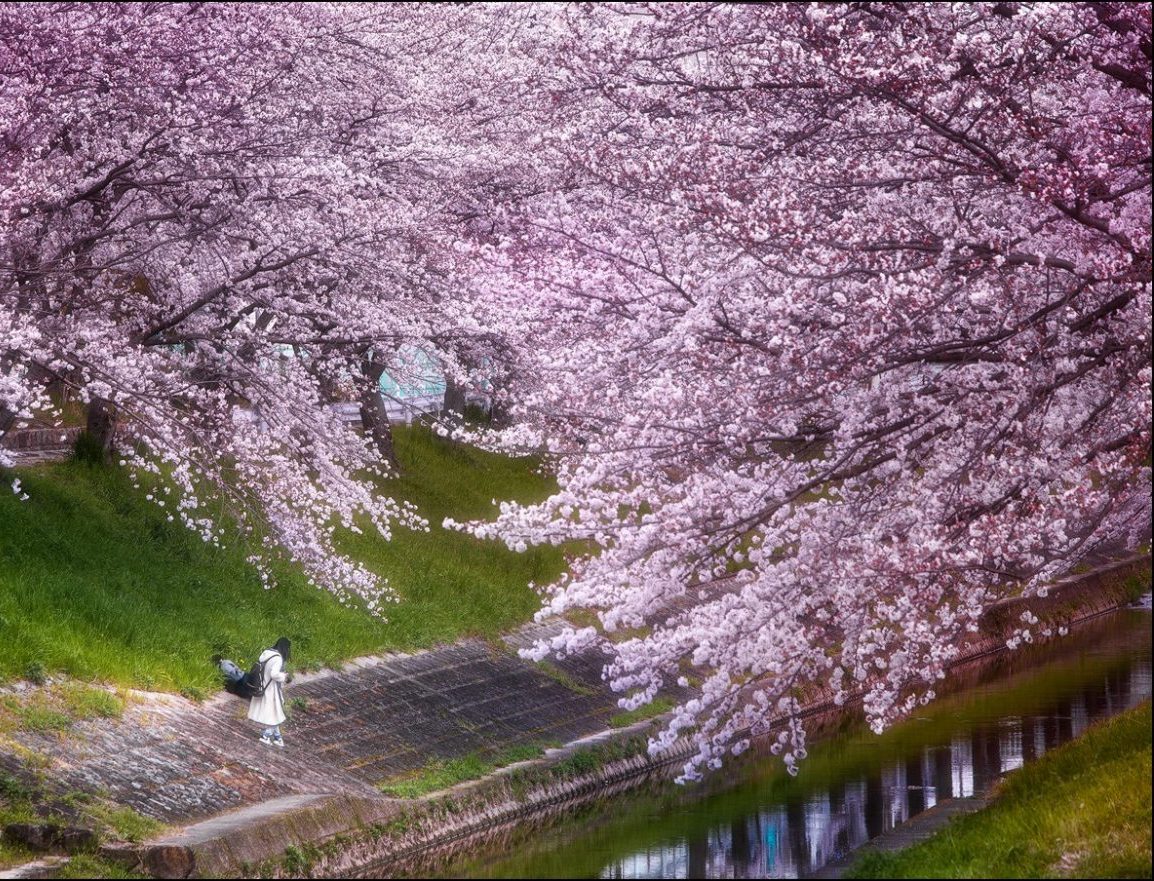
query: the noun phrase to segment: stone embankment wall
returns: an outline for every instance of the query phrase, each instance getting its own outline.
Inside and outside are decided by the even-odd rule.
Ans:
[[[0,445],[11,454],[17,465],[24,466],[66,459],[71,455],[81,428],[74,426],[51,428],[23,428],[5,433],[0,440]]]
[[[543,759],[509,767],[484,779],[418,800],[331,798],[278,810],[264,824],[239,818],[232,827],[179,847],[169,844],[125,857],[161,877],[186,877],[190,875],[286,877],[385,877],[400,873],[419,875],[430,873],[481,840],[489,844],[539,825],[555,822],[558,816],[613,795],[674,776],[694,748],[685,742],[657,760],[644,753],[646,723],[573,744]],[[964,687],[985,664],[997,662],[1026,610],[1040,619],[1034,631],[1076,626],[1127,604],[1150,585],[1150,555],[1145,553],[1054,584],[1047,596],[1016,599],[995,606],[984,616],[982,630],[966,643],[943,690]],[[815,693],[804,713],[811,736],[843,724],[851,707],[835,707],[828,694]]]

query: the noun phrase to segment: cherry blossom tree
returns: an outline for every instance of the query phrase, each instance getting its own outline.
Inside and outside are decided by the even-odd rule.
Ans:
[[[464,527],[514,547],[579,540],[595,549],[546,591],[544,615],[591,608],[599,626],[575,627],[536,648],[535,658],[601,646],[611,655],[605,673],[630,709],[696,674],[701,693],[678,707],[653,749],[690,733],[700,748],[685,770],[689,778],[769,732],[790,768],[806,753],[798,697],[815,682],[841,702],[857,691],[878,729],[927,699],[986,608],[1004,597],[1042,593],[1054,578],[1097,552],[1135,546],[1150,523],[1150,9],[1139,4],[653,4],[565,7],[528,24],[538,62],[519,134],[534,171],[517,197],[494,201],[483,213],[491,230],[473,239],[474,280],[516,359],[515,427],[497,439],[509,448],[543,446],[558,460],[559,491],[540,505],[502,504],[497,519]],[[1034,637],[1028,620],[1011,642]]]
[[[253,558],[268,583],[268,559],[283,551],[340,598],[361,597],[373,612],[391,595],[375,574],[334,552],[333,529],[371,526],[387,537],[395,522],[424,529],[419,515],[386,497],[371,475],[382,471],[387,422],[364,439],[324,406],[335,394],[355,399],[365,389],[362,366],[435,338],[448,354],[459,334],[451,304],[452,253],[441,246],[447,196],[437,179],[451,177],[455,155],[447,85],[434,77],[455,40],[455,17],[427,10],[344,5],[63,5],[0,7],[0,255],[0,433],[45,408],[44,389],[33,377],[55,377],[88,404],[88,432],[105,456],[119,459],[153,484],[162,473],[168,489],[155,488],[148,496],[210,541],[219,541],[222,525],[205,512],[204,487],[226,495],[242,525],[261,534],[264,550]]]
[[[537,656],[600,645],[610,652],[607,675],[632,709],[673,683],[701,677],[700,695],[680,706],[654,749],[692,732],[700,748],[688,777],[771,729],[791,767],[805,752],[797,696],[815,681],[843,700],[857,690],[878,727],[926,699],[983,611],[1001,598],[1037,591],[1081,560],[1136,540],[1150,523],[1150,11],[1140,4],[626,4],[594,5],[0,5],[0,434],[47,407],[44,379],[66,384],[86,402],[97,451],[131,467],[153,500],[212,542],[222,534],[203,504],[212,486],[263,544],[256,565],[285,552],[322,585],[377,612],[389,593],[377,576],[335,552],[334,529],[423,527],[420,515],[379,491],[391,448],[374,387],[382,370],[405,370],[405,351],[432,352],[458,391],[487,379],[512,425],[480,440],[547,452],[557,463],[559,491],[540,505],[504,504],[495,520],[464,527],[510,544],[580,541],[593,549],[547,592],[543,615],[589,607],[600,621],[538,647]],[[349,430],[325,404],[335,397],[361,401],[369,435]]]

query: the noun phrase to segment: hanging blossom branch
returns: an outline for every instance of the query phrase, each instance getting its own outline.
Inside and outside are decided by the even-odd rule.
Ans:
[[[271,561],[287,554],[319,585],[378,614],[394,596],[379,576],[336,552],[335,530],[371,528],[388,539],[394,526],[428,528],[412,507],[383,495],[380,481],[390,470],[377,445],[340,422],[326,405],[334,399],[371,395],[360,370],[364,353],[427,345],[434,339],[449,349],[471,337],[454,312],[451,277],[455,257],[447,234],[460,142],[445,104],[456,101],[445,55],[460,47],[464,14],[358,6],[234,7],[219,5],[57,6],[0,8],[0,328],[0,433],[47,412],[46,382],[68,389],[89,408],[89,424],[111,457],[133,470],[152,501],[210,541],[220,541],[224,525],[208,513],[207,495],[220,495],[258,551],[252,556],[264,583],[272,585]]]
[[[587,542],[596,550],[545,591],[544,616],[591,608],[599,626],[568,629],[529,653],[536,658],[599,646],[611,655],[605,675],[632,709],[694,673],[703,683],[651,745],[658,752],[686,734],[699,746],[684,772],[690,779],[767,733],[791,769],[806,753],[799,698],[809,683],[826,685],[840,702],[861,691],[867,715],[878,730],[927,699],[986,608],[1005,597],[1036,594],[1081,560],[1147,539],[1150,519],[1150,12],[1137,4],[932,4],[567,8],[540,28],[541,90],[526,97],[525,118],[546,118],[550,125],[516,133],[534,158],[531,198],[493,200],[472,238],[473,284],[515,356],[515,428],[493,435],[513,447],[533,441],[559,458],[559,491],[539,505],[503,504],[495,520],[460,527],[519,549],[535,543]],[[1024,621],[1011,643],[1033,638],[1034,622]]]

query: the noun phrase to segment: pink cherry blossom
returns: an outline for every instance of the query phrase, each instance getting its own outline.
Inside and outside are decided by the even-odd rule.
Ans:
[[[537,658],[600,646],[611,656],[605,674],[631,709],[696,670],[702,694],[678,707],[653,749],[690,734],[700,750],[685,768],[691,778],[780,717],[787,765],[804,756],[804,730],[795,716],[811,683],[827,686],[839,704],[858,691],[877,729],[924,701],[992,602],[1037,590],[1093,553],[1136,545],[1150,523],[1150,11],[1139,4],[670,5],[564,7],[535,45],[543,91],[526,99],[536,192],[493,204],[488,235],[477,238],[474,282],[514,356],[513,427],[487,440],[510,449],[544,446],[558,461],[559,491],[540,505],[503,504],[495,520],[463,527],[509,544],[582,542],[593,550],[546,590],[542,615],[593,609],[601,626],[570,629],[530,653]],[[1029,622],[1010,641],[1030,639]]]

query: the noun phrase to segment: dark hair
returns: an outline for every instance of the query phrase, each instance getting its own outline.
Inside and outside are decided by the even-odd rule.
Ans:
[[[289,639],[285,637],[280,637],[273,646],[273,650],[280,654],[285,662],[289,660],[291,653],[291,644]]]

